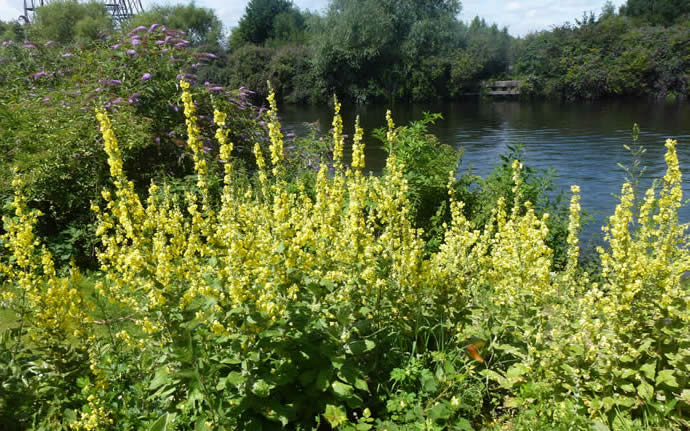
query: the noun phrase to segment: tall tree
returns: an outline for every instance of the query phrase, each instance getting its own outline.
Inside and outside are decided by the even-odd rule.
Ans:
[[[146,12],[136,15],[130,23],[130,27],[134,27],[142,25],[149,26],[154,23],[166,25],[167,27],[185,31],[187,37],[194,45],[219,45],[222,37],[222,24],[213,10],[196,6],[194,2],[187,4],[181,4],[170,6],[156,6]]]
[[[687,17],[690,13],[690,0],[627,0],[626,4],[620,9],[622,15],[641,18],[653,24],[662,25],[670,25],[677,21],[680,17]]]
[[[320,33],[315,38],[315,49],[314,64],[318,73],[329,86],[328,90],[343,94],[361,102],[382,96],[393,97],[397,94],[411,92],[400,83],[409,82],[410,69],[408,65],[426,63],[430,69],[424,71],[416,82],[426,81],[429,76],[442,78],[446,73],[446,65],[441,57],[444,52],[452,50],[457,41],[455,27],[458,22],[456,16],[460,9],[460,3],[456,0],[332,0]],[[434,83],[424,83],[425,90]]]
[[[113,25],[111,17],[103,3],[94,1],[87,3],[79,3],[75,0],[60,0],[48,4],[37,9],[35,19],[28,32],[30,37],[46,40],[51,40],[64,43],[79,42],[86,43],[94,40],[113,30]]]
[[[274,36],[274,25],[276,17],[293,9],[293,3],[289,0],[250,0],[246,8],[244,16],[240,20],[237,28],[233,31],[232,40],[234,45],[244,42],[260,45],[270,38]]]

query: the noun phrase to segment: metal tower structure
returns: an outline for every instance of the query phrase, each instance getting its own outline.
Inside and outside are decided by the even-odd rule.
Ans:
[[[143,11],[141,0],[103,0],[106,9],[110,12],[112,17],[116,24],[121,24],[134,15]],[[39,8],[52,2],[52,0],[23,0],[24,4],[24,14],[19,17],[27,23],[31,22],[33,19],[34,12]]]

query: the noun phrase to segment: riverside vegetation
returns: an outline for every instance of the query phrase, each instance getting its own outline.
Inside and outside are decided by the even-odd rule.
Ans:
[[[150,429],[514,430],[682,430],[690,426],[690,289],[684,278],[690,264],[686,226],[679,224],[677,212],[683,200],[675,140],[666,141],[666,176],[644,194],[637,188],[637,164],[627,171],[632,177],[621,187],[620,202],[604,229],[605,242],[591,263],[583,264],[578,239],[580,224],[579,189],[573,185],[567,207],[547,200],[548,177],[523,165],[519,151],[506,155],[487,179],[456,175],[460,154],[439,144],[426,128],[435,116],[399,128],[388,114],[387,127],[376,133],[390,155],[380,177],[365,173],[364,132],[356,125],[347,139],[336,100],[331,135],[286,139],[281,132],[274,93],[269,92],[268,111],[251,105],[248,90],[228,90],[193,75],[216,55],[193,49],[181,33],[153,23],[106,41],[79,46],[45,42],[6,43],[0,47],[0,139],[5,147],[0,191],[5,201],[0,260],[0,422],[7,429]]]
[[[286,103],[327,103],[334,92],[349,102],[366,103],[397,100],[417,102],[456,98],[480,91],[482,82],[499,79],[522,80],[521,98],[592,99],[616,96],[649,96],[673,101],[687,98],[690,72],[690,4],[680,0],[628,0],[617,10],[610,1],[604,4],[600,13],[586,12],[572,21],[517,38],[510,35],[507,30],[478,17],[466,23],[457,19],[462,4],[457,0],[330,0],[323,14],[300,10],[289,0],[250,0],[241,21],[226,39],[220,22],[213,11],[192,5],[156,7],[133,18],[129,28],[157,23],[187,31],[189,42],[219,56],[216,62],[200,71],[199,78],[234,88],[244,86],[257,92],[257,100],[262,101],[268,94],[267,80],[271,81],[279,99]],[[0,39],[12,39],[18,42],[28,39],[89,42],[115,30],[102,4],[79,5],[75,0],[64,0],[39,9],[35,23],[28,26],[0,22]]]

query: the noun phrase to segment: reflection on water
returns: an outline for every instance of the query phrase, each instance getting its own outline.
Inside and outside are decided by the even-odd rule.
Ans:
[[[566,191],[573,184],[578,184],[582,191],[582,206],[595,220],[585,229],[585,236],[592,237],[612,212],[625,175],[616,163],[628,164],[632,158],[622,145],[631,143],[631,132],[634,122],[641,127],[640,143],[648,149],[642,160],[647,169],[641,184],[646,189],[653,179],[663,177],[665,170],[664,155],[666,138],[677,139],[679,143],[677,148],[681,169],[686,174],[683,183],[684,196],[690,197],[690,104],[664,104],[634,99],[591,103],[564,104],[547,102],[531,103],[506,101],[498,102],[471,101],[460,103],[444,103],[425,105],[393,105],[392,110],[396,124],[401,125],[423,118],[424,112],[440,112],[444,117],[430,130],[443,142],[465,150],[460,170],[471,168],[473,173],[482,176],[486,175],[511,143],[521,143],[524,147],[527,165],[541,169],[556,168],[557,174],[556,183]],[[362,125],[367,133],[367,166],[374,171],[382,170],[385,157],[381,144],[371,137],[370,131],[385,124],[385,106],[343,106],[345,133],[352,134],[355,116],[360,115]],[[281,119],[285,128],[299,134],[306,130],[303,123],[318,121],[323,133],[330,129],[332,111],[327,107],[301,106],[288,106],[283,108]],[[681,209],[681,222],[690,222],[690,207]]]

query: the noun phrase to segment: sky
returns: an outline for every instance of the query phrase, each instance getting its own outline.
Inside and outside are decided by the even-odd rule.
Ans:
[[[586,12],[593,11],[598,16],[606,0],[510,0],[506,1],[466,0],[462,2],[461,20],[469,21],[475,16],[483,17],[488,23],[496,23],[501,27],[506,26],[510,34],[514,36],[523,36],[533,31],[547,30],[556,25],[560,25],[568,21],[572,23]],[[243,14],[248,0],[196,0],[196,5],[213,9],[228,29],[234,27]],[[23,0],[0,0],[0,19],[5,20],[15,19],[23,13]],[[294,4],[302,9],[307,9],[318,12],[325,10],[329,0],[293,0]],[[145,8],[155,3],[178,3],[178,1],[152,0],[141,0]],[[617,7],[623,4],[626,0],[612,0],[613,4]]]

